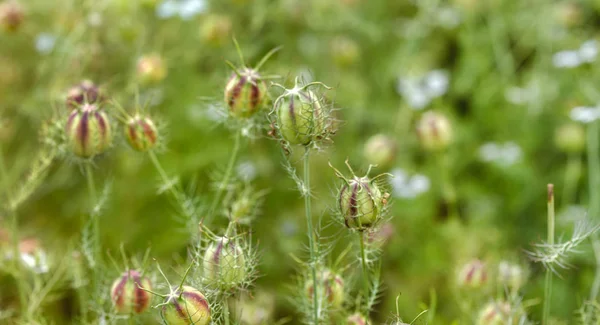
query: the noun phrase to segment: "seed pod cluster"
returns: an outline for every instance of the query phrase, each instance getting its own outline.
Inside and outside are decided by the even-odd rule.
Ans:
[[[430,111],[423,114],[423,115],[417,125],[417,134],[423,148],[428,151],[438,151],[446,149],[452,140],[453,136],[452,128],[449,120],[444,115]]]
[[[191,324],[200,325],[208,325],[211,320],[211,314],[210,307],[206,298],[201,292],[194,288],[189,286],[184,286],[181,288],[173,288],[172,292],[166,297],[166,300],[162,306],[161,315],[166,324],[171,325],[187,325]]]
[[[310,145],[313,141],[321,139],[325,137],[327,119],[322,100],[316,92],[296,87],[287,91],[276,101],[275,106],[278,130],[284,140],[293,145]]]
[[[105,100],[98,86],[93,82],[89,80],[83,80],[83,81],[69,89],[67,94],[66,103],[67,108],[72,110],[80,107],[84,104],[96,104],[100,105]]]
[[[344,280],[338,275],[327,269],[326,269],[319,272],[317,278],[318,286],[319,290],[318,294],[324,295],[330,307],[337,309],[341,308],[344,301]],[[305,286],[306,294],[309,300],[314,299],[314,288],[312,279],[308,279]]]
[[[464,265],[461,269],[459,273],[458,282],[460,286],[468,288],[479,288],[483,286],[487,283],[488,279],[488,273],[486,265],[480,260],[476,259]]]
[[[383,209],[385,201],[385,195],[382,194],[376,182],[368,177],[357,177],[355,176],[351,179],[346,181],[340,190],[338,203],[340,211],[345,220],[345,224],[348,228],[360,230],[364,230],[371,227],[380,219]]]
[[[239,286],[243,283],[246,277],[246,257],[242,248],[237,242],[226,237],[221,237],[209,245],[205,252],[203,262],[204,278],[209,284],[214,285],[220,289],[225,290],[229,290]]]
[[[134,150],[142,152],[154,148],[158,140],[158,131],[156,126],[152,120],[148,117],[144,117],[139,115],[136,115],[129,120],[125,126],[125,130],[124,130],[126,138],[129,144]]]
[[[267,94],[267,88],[258,71],[251,68],[243,68],[242,70],[232,75],[226,85],[224,93],[224,99],[232,116],[240,118],[248,118],[255,114],[262,106]]]
[[[72,111],[68,118],[65,129],[68,148],[76,155],[83,158],[90,158],[102,153],[109,148],[112,142],[112,135],[110,122],[107,114],[95,104],[83,104],[83,106]]]
[[[142,276],[140,272],[135,270],[129,270],[121,275],[119,278],[114,281],[111,290],[111,299],[117,313],[124,314],[140,314],[147,310],[151,303],[152,295],[143,289],[150,290],[152,289],[150,280],[146,277]]]

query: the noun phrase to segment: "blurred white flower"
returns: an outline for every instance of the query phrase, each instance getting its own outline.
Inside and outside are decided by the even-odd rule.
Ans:
[[[49,33],[41,33],[36,37],[35,42],[35,47],[38,52],[42,54],[48,54],[54,49],[57,37]]]
[[[446,29],[451,29],[455,28],[460,24],[461,20],[460,12],[456,8],[448,7],[442,7],[437,10],[437,16],[436,23],[440,26]]]
[[[257,172],[256,166],[250,161],[245,161],[240,163],[237,167],[237,172],[239,177],[243,180],[247,182],[254,180],[256,178]]]
[[[392,177],[390,177],[390,182],[392,186],[394,196],[400,198],[404,198],[411,199],[416,197],[423,193],[427,192],[430,187],[430,181],[428,177],[420,174],[416,174],[411,176],[407,173],[401,169],[397,168],[392,171]]]
[[[578,50],[567,50],[558,52],[554,54],[552,59],[554,67],[561,68],[572,68],[577,67],[584,63],[590,63],[595,61],[598,55],[599,50],[598,47],[598,42],[594,40],[588,40],[581,45]]]
[[[479,155],[481,160],[487,162],[492,162],[497,163],[503,166],[508,166],[512,165],[516,163],[520,160],[522,155],[522,151],[520,147],[513,142],[507,142],[502,144],[491,142],[485,144],[479,148]]]
[[[397,89],[398,93],[405,98],[409,105],[414,109],[419,110],[424,108],[435,98],[442,96],[447,92],[449,84],[449,74],[444,70],[434,70],[421,77],[402,77],[398,78]]]
[[[93,27],[97,27],[101,25],[103,21],[102,16],[99,12],[92,12],[88,17],[88,21],[89,25]]]
[[[156,7],[156,16],[162,19],[166,19],[171,18],[177,16],[184,20],[188,20],[201,13],[206,12],[207,8],[207,4],[206,0],[165,0]]]
[[[585,123],[589,123],[594,121],[600,118],[600,107],[593,107],[579,106],[572,109],[570,113],[570,118],[575,121]]]
[[[49,272],[49,266],[48,266],[46,254],[42,250],[38,250],[33,253],[21,253],[20,255],[22,263],[31,270],[36,273],[41,274]]]
[[[591,62],[595,61],[596,58],[598,54],[599,49],[598,48],[598,42],[594,40],[588,40],[582,44],[578,51],[581,61],[590,63]]]

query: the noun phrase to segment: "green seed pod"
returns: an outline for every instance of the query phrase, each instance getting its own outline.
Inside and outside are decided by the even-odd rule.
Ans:
[[[367,177],[357,177],[355,176],[344,184],[341,189],[339,195],[339,205],[341,213],[345,220],[345,225],[349,228],[363,230],[372,227],[380,217],[385,202],[385,198],[382,194],[376,183]]]
[[[99,89],[92,81],[88,80],[84,80],[76,85],[70,88],[67,94],[66,103],[67,108],[72,110],[80,107],[84,104],[100,104],[105,100]]]
[[[151,303],[152,295],[148,292],[140,288],[141,287],[147,290],[151,290],[151,285],[150,281],[147,277],[143,277],[138,271],[130,270],[114,281],[111,290],[111,299],[117,313],[122,314],[140,314],[147,310]]]
[[[219,289],[228,290],[234,288],[240,285],[244,282],[246,275],[246,258],[242,249],[236,242],[225,237],[222,237],[211,244],[207,249],[204,256],[203,263],[204,275],[205,279],[208,283],[216,285]]]
[[[323,108],[321,99],[313,92],[294,88],[286,92],[276,103],[277,122],[280,133],[285,140],[291,144],[309,145],[310,143],[323,137],[325,132],[326,117]]]
[[[0,27],[6,31],[11,32],[16,32],[21,25],[23,21],[25,16],[23,7],[15,1],[10,0],[0,4]]]
[[[480,288],[486,284],[488,280],[488,274],[486,266],[482,261],[476,259],[464,265],[461,269],[458,276],[458,284],[463,287],[475,289]]]
[[[258,71],[250,68],[244,68],[237,74],[233,74],[227,83],[224,93],[224,99],[228,107],[231,114],[236,117],[243,118],[248,118],[257,112],[261,107],[267,93],[267,88]]]
[[[156,84],[162,81],[166,78],[167,74],[167,68],[166,64],[161,56],[157,54],[152,54],[140,57],[137,63],[137,77],[140,82],[144,84]]]
[[[366,143],[364,149],[364,156],[367,161],[371,164],[376,165],[382,168],[386,168],[390,166],[394,161],[396,154],[396,145],[395,141],[391,138],[382,134],[378,134],[371,137]]]
[[[498,282],[512,291],[518,291],[522,287],[526,280],[526,273],[524,269],[519,265],[510,263],[506,261],[502,261],[499,265],[498,270]]]
[[[346,324],[351,325],[364,325],[371,324],[371,322],[364,316],[359,313],[357,313],[350,315],[347,319]]]
[[[102,153],[111,145],[112,137],[110,122],[106,113],[98,108],[98,106],[90,104],[85,104],[79,109],[73,110],[68,119],[65,130],[66,132],[67,144],[70,150],[76,155],[83,158],[89,158]]]
[[[558,149],[566,153],[577,153],[582,152],[585,148],[586,138],[585,129],[580,125],[576,123],[567,123],[558,128],[555,133],[555,144]]]
[[[447,148],[453,137],[451,125],[448,119],[441,114],[430,111],[423,114],[423,115],[417,126],[417,134],[424,149],[430,151],[438,151]]]
[[[517,323],[518,317],[511,317],[511,306],[505,302],[491,302],[484,307],[481,311],[478,320],[477,325],[511,325]],[[511,318],[514,320],[511,323]]]
[[[203,41],[211,46],[220,47],[227,41],[231,39],[232,22],[230,17],[226,15],[222,15],[212,14],[203,19],[200,29],[200,35]]]
[[[158,131],[153,121],[148,117],[144,117],[137,115],[132,117],[125,126],[125,133],[127,141],[132,148],[138,151],[146,151],[152,149],[156,145],[158,138]]]
[[[340,276],[326,269],[318,273],[317,277],[318,287],[318,294],[324,295],[331,307],[335,309],[341,308],[344,301],[344,281]],[[311,302],[314,297],[314,288],[312,278],[309,278],[306,283],[305,288],[307,296]]]
[[[334,61],[337,65],[343,67],[347,67],[352,65],[359,61],[361,55],[361,51],[358,43],[352,39],[348,37],[344,36],[339,36],[331,40],[331,54]]]
[[[168,295],[161,311],[161,315],[166,324],[171,325],[209,325],[211,318],[210,307],[204,295],[196,289],[188,286],[183,286],[181,289],[175,288],[172,293]]]

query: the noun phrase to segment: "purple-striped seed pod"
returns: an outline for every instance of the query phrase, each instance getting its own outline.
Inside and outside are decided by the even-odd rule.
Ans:
[[[357,313],[350,315],[347,319],[346,324],[351,325],[367,325],[372,323],[364,316],[359,313]]]
[[[129,270],[114,281],[111,290],[111,299],[117,313],[122,314],[140,314],[147,310],[151,302],[152,294],[142,289],[150,290],[152,289],[150,280],[146,277],[142,276],[141,273],[135,270]]]
[[[326,115],[324,111],[321,98],[315,93],[311,91],[294,88],[286,91],[284,95],[277,100],[275,110],[276,108],[277,122],[278,128],[281,135],[285,140],[291,144],[309,145],[312,142],[323,137],[326,127]]]
[[[172,293],[168,295],[161,311],[161,315],[164,321],[169,325],[188,325],[192,324],[197,325],[206,325],[210,323],[211,318],[210,307],[206,298],[202,293],[193,287],[184,286],[180,289],[178,288],[174,288]]]
[[[326,269],[318,273],[317,282],[321,284],[318,286],[318,294],[323,295],[327,299],[329,306],[334,309],[338,309],[342,307],[345,298],[344,291],[344,280],[338,275]],[[306,295],[311,302],[314,297],[314,288],[312,279],[310,277],[305,284]]]
[[[437,151],[445,149],[451,143],[453,136],[452,128],[449,120],[445,116],[435,112],[430,111],[425,113],[424,113],[417,125],[416,131],[421,144],[425,150],[432,151]]]
[[[66,103],[67,108],[72,110],[80,107],[84,104],[101,104],[104,100],[104,98],[100,91],[99,87],[89,80],[83,80],[83,81],[69,89],[67,94]]]
[[[479,288],[486,284],[488,280],[488,273],[486,265],[480,259],[475,259],[464,265],[460,270],[458,277],[458,283],[461,287],[472,288]]]
[[[140,57],[137,63],[137,69],[136,71],[138,79],[141,82],[145,84],[156,84],[160,82],[166,78],[167,74],[167,68],[166,64],[164,60],[160,55],[156,54],[151,54]]]
[[[25,14],[23,8],[20,4],[15,1],[9,1],[11,0],[1,3],[0,4],[0,27],[5,30],[9,32],[15,32],[21,25],[24,19]]]
[[[505,302],[498,302],[494,301],[487,304],[480,312],[478,320],[477,325],[509,325],[516,324],[519,318],[519,317],[513,315],[511,316],[511,305]]]
[[[125,130],[124,130],[127,141],[132,148],[138,151],[146,151],[152,149],[156,145],[158,138],[158,131],[153,121],[148,117],[144,117],[137,115],[129,120],[125,126]]]
[[[377,134],[368,139],[365,145],[364,150],[364,156],[369,164],[376,165],[381,168],[385,168],[390,167],[394,161],[396,156],[397,146],[395,140],[392,138],[383,134]]]
[[[224,93],[224,99],[228,107],[231,114],[236,117],[243,118],[248,118],[257,112],[263,104],[267,92],[267,88],[258,71],[250,68],[244,68],[237,74],[232,75],[226,85]]]
[[[348,228],[362,230],[369,228],[375,224],[381,216],[383,209],[385,199],[375,181],[372,180],[366,177],[354,177],[346,182],[342,187],[339,194],[339,205],[340,211],[345,220],[345,224]]]
[[[89,158],[102,153],[111,145],[112,137],[110,122],[107,114],[97,106],[92,104],[85,104],[80,108],[72,111],[67,121],[65,130],[68,148],[76,155],[83,158]]]
[[[224,290],[228,290],[236,287],[243,283],[246,277],[246,258],[243,249],[235,240],[231,240],[225,237],[222,237],[209,245],[204,255],[203,263],[204,275],[205,280],[210,284]]]

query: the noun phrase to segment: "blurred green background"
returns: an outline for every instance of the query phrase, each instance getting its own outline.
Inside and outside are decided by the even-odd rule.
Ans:
[[[273,47],[284,46],[261,69],[265,74],[282,76],[279,82],[290,86],[294,76],[301,75],[334,87],[327,95],[335,104],[339,129],[332,142],[312,157],[313,212],[327,224],[333,223],[337,180],[327,161],[341,169],[347,157],[356,170],[366,171],[370,161],[363,156],[366,141],[375,134],[388,135],[398,148],[392,163],[375,171],[419,176],[419,190],[411,189],[411,178],[400,178],[390,182],[393,234],[382,251],[384,291],[372,317],[377,324],[392,320],[397,296],[400,316],[409,321],[429,303],[432,289],[436,292],[438,304],[434,324],[449,324],[460,316],[455,290],[456,270],[475,257],[488,262],[492,275],[499,260],[511,260],[529,268],[530,277],[520,293],[534,305],[528,309],[533,320],[540,320],[541,305],[532,299],[543,297],[543,267],[530,262],[524,252],[546,237],[546,183],[556,185],[558,217],[557,233],[569,235],[573,220],[583,215],[600,185],[588,179],[598,158],[586,153],[580,133],[555,135],[558,129],[571,121],[573,107],[593,107],[599,101],[597,86],[600,76],[597,61],[600,1],[489,1],[281,0],[129,1],[29,0],[20,2],[26,13],[18,30],[0,32],[0,139],[11,188],[23,182],[43,146],[42,127],[50,119],[65,119],[65,91],[85,78],[97,82],[107,95],[129,111],[136,107],[135,95],[151,102],[147,110],[164,125],[164,150],[157,155],[169,175],[177,176],[206,204],[215,194],[211,175],[225,169],[234,142],[229,121],[216,120],[213,107],[223,105],[223,89],[231,71],[224,60],[240,63],[231,37],[237,38],[247,63],[252,66]],[[152,255],[166,265],[184,255],[190,236],[175,219],[175,210],[165,195],[158,195],[159,177],[146,155],[132,151],[121,138],[110,151],[95,160],[97,185],[112,182],[108,203],[102,215],[102,246],[115,253],[122,243],[130,253],[140,255],[150,246]],[[268,137],[269,124],[264,123],[252,139],[244,138],[238,163],[254,171],[253,187],[268,191],[252,229],[261,254],[256,290],[276,292],[276,318],[297,314],[285,297],[291,293],[281,284],[292,283],[297,266],[291,255],[304,256],[305,234],[304,203],[282,165],[280,145]],[[18,211],[23,236],[38,238],[50,256],[59,256],[81,236],[82,206],[87,203],[86,181],[79,164],[61,156],[52,163],[44,179]],[[573,324],[576,311],[588,296],[597,263],[586,243],[555,282],[552,315]],[[438,111],[450,119],[454,137],[444,154],[429,152],[420,147],[414,126],[425,111]],[[165,78],[151,85],[138,84],[135,66],[142,55],[161,55],[168,71]],[[450,184],[455,191],[460,218],[448,220],[442,188]],[[339,234],[333,255],[355,239],[337,223],[324,230],[329,234]],[[597,130],[596,122],[585,124],[576,122],[576,128]],[[216,230],[227,224],[223,217],[210,227]],[[290,160],[300,168],[299,148]],[[596,220],[600,211],[590,206],[589,217]],[[588,138],[598,141],[600,134],[589,131]]]

